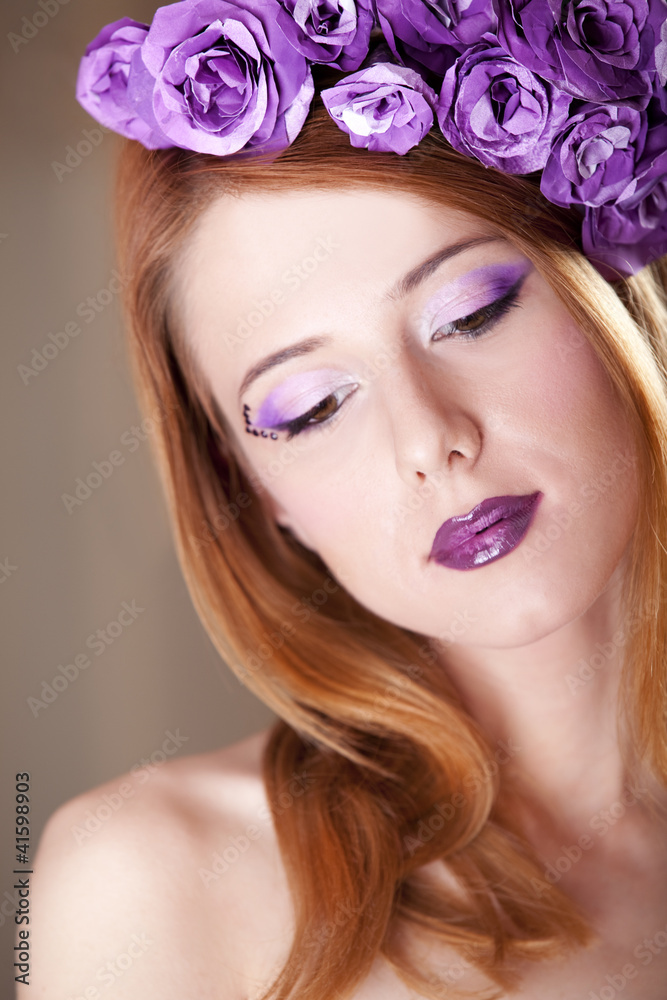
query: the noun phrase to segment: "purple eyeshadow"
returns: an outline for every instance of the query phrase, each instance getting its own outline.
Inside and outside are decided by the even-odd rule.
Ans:
[[[335,369],[321,369],[314,372],[299,373],[287,378],[283,383],[271,392],[259,407],[256,418],[253,422],[256,426],[268,429],[299,417],[321,401],[328,395],[348,383],[341,381],[342,373]]]
[[[440,323],[450,322],[475,312],[506,294],[531,268],[530,261],[523,259],[517,262],[493,264],[477,268],[446,284],[429,299],[425,306],[424,314],[427,322],[436,317]],[[314,371],[299,373],[289,377],[269,394],[260,405],[253,423],[257,427],[270,429],[300,417],[330,394],[349,383],[338,369],[325,368]]]
[[[437,313],[439,322],[450,322],[473,313],[507,294],[514,284],[529,271],[532,265],[527,259],[513,263],[499,263],[477,268],[448,283],[431,297],[425,305],[425,314],[427,319],[432,319]],[[439,313],[441,309],[446,309],[446,316]]]

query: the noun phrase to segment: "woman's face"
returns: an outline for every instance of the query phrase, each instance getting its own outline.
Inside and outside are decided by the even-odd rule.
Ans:
[[[187,337],[250,466],[264,485],[275,517],[325,562],[333,574],[360,603],[388,621],[449,643],[510,648],[534,641],[581,615],[605,589],[629,541],[637,511],[633,439],[609,380],[596,355],[550,287],[525,257],[474,217],[397,192],[297,191],[219,199],[203,215],[179,267],[177,288]],[[487,498],[503,498],[482,521],[455,523],[439,562],[430,557],[438,529],[450,518],[466,515]]]

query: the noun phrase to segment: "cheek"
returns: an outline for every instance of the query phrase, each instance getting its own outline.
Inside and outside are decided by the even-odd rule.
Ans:
[[[569,322],[561,325],[543,344],[539,357],[532,360],[522,380],[529,389],[523,414],[515,414],[525,422],[537,454],[535,468],[551,488],[552,514],[563,517],[572,503],[576,512],[576,530],[570,531],[572,545],[594,544],[594,539],[615,539],[608,557],[616,559],[637,516],[638,486],[635,439],[625,410],[609,376],[586,338]]]
[[[569,320],[552,327],[540,342],[538,350],[527,356],[514,397],[517,402],[515,414],[531,436],[531,431],[552,441],[551,447],[575,454],[598,456],[608,450],[631,446],[632,439],[623,408],[610,379],[592,347],[582,333]]]
[[[290,472],[272,483],[270,493],[284,513],[287,524],[302,544],[316,552],[337,578],[354,589],[354,582],[349,574],[364,576],[371,569],[390,559],[387,549],[392,552],[390,541],[396,529],[393,505],[386,486],[379,488],[379,484],[387,478],[375,465],[370,471],[368,461],[348,462],[344,476],[327,471],[314,475],[305,457],[299,467],[294,466]],[[384,544],[377,544],[383,538]]]
[[[286,525],[305,546],[316,551],[326,563],[340,553],[342,539],[354,544],[355,524],[359,516],[358,485],[350,474],[343,478],[327,474],[314,474],[307,455],[296,457],[293,463],[285,464],[278,459],[274,467],[271,462],[257,469],[258,476],[270,499],[274,514],[279,522]],[[280,474],[272,475],[276,468]]]

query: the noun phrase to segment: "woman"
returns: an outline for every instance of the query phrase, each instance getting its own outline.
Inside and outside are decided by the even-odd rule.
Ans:
[[[43,997],[100,995],[221,998],[432,997],[663,998],[667,972],[665,646],[667,351],[663,217],[646,220],[659,203],[664,107],[659,81],[660,6],[618,5],[633,17],[638,41],[634,76],[613,68],[614,95],[587,59],[588,76],[550,81],[546,55],[528,85],[501,5],[453,5],[451,37],[435,46],[431,21],[411,33],[390,4],[356,9],[357,31],[343,46],[290,27],[291,7],[254,3],[181,3],[158,11],[150,29],[125,19],[101,33],[86,53],[110,93],[124,85],[114,124],[125,136],[116,195],[130,345],[139,394],[146,411],[163,408],[156,449],[184,572],[201,619],[228,665],[281,717],[273,729],[222,751],[173,761],[90,842],[73,849],[70,831],[104,787],[65,804],[50,820],[35,865],[35,982]],[[502,73],[487,73],[496,130],[466,111],[466,88],[487,56]],[[242,90],[237,76],[250,52],[260,67],[236,117],[220,115]],[[385,39],[352,82],[339,74],[360,66],[380,25]],[[579,180],[556,170],[576,146]],[[276,62],[255,55],[268,38]],[[507,5],[518,24],[530,5]]]

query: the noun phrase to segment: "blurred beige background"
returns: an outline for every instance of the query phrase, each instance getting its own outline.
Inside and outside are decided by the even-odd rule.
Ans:
[[[272,716],[221,663],[196,616],[178,566],[148,439],[135,432],[140,422],[126,362],[115,284],[111,223],[112,164],[118,138],[107,131],[97,145],[83,141],[97,126],[74,99],[76,74],[85,46],[104,25],[125,15],[149,23],[159,3],[134,0],[2,0],[0,42],[2,82],[2,204],[0,212],[0,272],[2,283],[2,523],[0,535],[0,607],[2,616],[3,686],[1,738],[3,821],[0,827],[0,929],[3,959],[0,997],[13,998],[14,828],[15,773],[29,771],[31,776],[31,855],[47,818],[64,800],[118,775],[157,752],[158,764],[167,731],[181,736],[180,754],[190,754],[229,744],[268,725]],[[63,500],[117,449],[124,460],[77,506]],[[100,655],[87,637],[117,620],[124,603],[143,609],[129,624],[109,629],[116,634]],[[51,683],[84,652],[91,663],[72,680]],[[67,324],[78,323],[81,333],[68,338]]]

